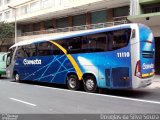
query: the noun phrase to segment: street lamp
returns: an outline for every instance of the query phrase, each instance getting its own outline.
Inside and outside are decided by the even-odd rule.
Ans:
[[[14,9],[15,13],[15,43],[17,43],[17,25],[16,12],[16,7],[8,6],[9,8]]]

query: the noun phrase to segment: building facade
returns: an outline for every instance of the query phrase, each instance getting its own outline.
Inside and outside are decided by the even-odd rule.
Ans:
[[[17,41],[19,41],[36,38],[37,37],[47,36],[64,32],[71,31],[83,30],[88,29],[93,29],[99,27],[105,27],[117,24],[116,22],[120,24],[125,23],[129,20],[129,22],[140,23],[145,24],[151,28],[154,34],[155,40],[155,52],[156,50],[155,59],[156,57],[155,63],[156,73],[160,73],[160,58],[160,54],[159,56],[160,49],[158,49],[160,45],[160,23],[159,25],[160,17],[160,0],[20,0],[22,1],[16,0],[0,0],[0,21],[4,21],[15,24],[15,18],[17,22]],[[1,46],[1,51],[5,51],[15,42],[13,38],[13,42],[7,43]]]
[[[21,41],[23,40],[30,39],[42,36],[49,35],[51,35],[47,33],[53,33],[51,34],[58,32],[63,32],[75,30],[80,30],[89,29],[89,27],[95,27],[95,25],[99,24],[99,26],[105,24],[100,24],[98,23],[102,23],[125,20],[129,14],[129,7],[130,1],[128,0],[20,0],[22,1],[16,0],[0,0],[0,21],[5,21],[14,24],[15,20],[15,16],[16,17],[17,25],[17,41]]]
[[[157,74],[160,74],[160,53],[159,55],[160,51],[159,47],[160,45],[160,21],[159,23],[160,19],[160,0],[131,0],[130,3],[130,16],[128,16],[128,19],[132,22],[140,23],[144,24],[148,26],[152,29],[155,39],[155,69]]]

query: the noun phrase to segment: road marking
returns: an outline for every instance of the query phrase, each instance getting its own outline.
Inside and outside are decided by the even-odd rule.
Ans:
[[[34,85],[34,86],[42,88],[55,90],[64,91],[68,91],[82,94],[88,94],[86,95],[90,94],[88,95],[94,95],[98,96],[107,97],[121,99],[134,101],[141,102],[149,103],[156,104],[160,105],[160,102],[158,101],[145,100],[141,99],[131,98],[124,97],[109,95],[107,95],[95,93],[89,93],[81,91],[76,91],[64,89],[49,87],[37,85]],[[18,83],[12,82],[14,85],[14,83],[17,84],[21,84],[23,83]],[[37,106],[33,104],[31,104],[34,106]]]
[[[81,91],[76,91],[64,89],[57,88],[47,87],[45,86],[33,85],[37,87],[50,89],[64,91],[68,91],[78,93],[85,94],[89,95],[87,94],[91,95],[95,95],[98,96],[107,97],[121,99],[134,101],[138,102],[142,102],[156,104],[160,105],[160,102],[158,101],[145,100],[141,99],[131,98],[123,97],[111,95],[100,94],[96,93],[89,93]]]
[[[35,106],[33,107],[37,106],[37,105],[24,101],[17,99],[13,98],[9,98],[12,100],[23,103],[28,105]]]

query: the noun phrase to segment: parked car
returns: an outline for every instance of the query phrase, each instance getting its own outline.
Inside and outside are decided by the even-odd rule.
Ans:
[[[0,52],[0,78],[1,76],[6,74],[6,65],[7,53],[5,52]]]

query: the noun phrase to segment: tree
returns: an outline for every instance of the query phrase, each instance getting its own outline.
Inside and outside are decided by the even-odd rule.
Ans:
[[[0,49],[1,47],[6,41],[7,40],[11,40],[9,39],[13,38],[14,32],[14,28],[13,24],[8,23],[4,22],[0,22]]]

